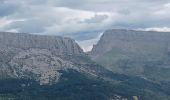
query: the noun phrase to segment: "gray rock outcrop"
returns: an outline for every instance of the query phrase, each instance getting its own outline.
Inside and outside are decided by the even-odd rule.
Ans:
[[[170,78],[167,76],[170,76],[170,54],[170,32],[164,32],[144,31],[126,30],[120,29],[115,29],[111,30],[107,30],[103,35],[97,44],[96,46],[95,44],[90,54],[91,58],[95,61],[101,64],[111,71],[124,74],[131,75],[138,75],[142,77],[149,78],[153,80],[163,80],[170,81]]]
[[[37,48],[42,49],[47,49],[51,51],[52,52],[57,55],[70,54],[79,54],[83,53],[82,49],[75,43],[75,41],[69,38],[67,38],[56,36],[50,36],[38,35],[34,35],[23,33],[15,33],[1,32],[0,35],[0,48],[5,48],[9,47],[23,49]]]
[[[40,84],[51,84],[58,81],[61,75],[60,70],[64,70],[71,69],[90,75],[95,76],[97,72],[97,71],[93,69],[90,65],[87,65],[88,61],[85,60],[86,56],[82,49],[81,49],[75,41],[69,38],[54,36],[34,35],[23,33],[16,33],[0,32],[0,78],[30,78],[40,82]]]

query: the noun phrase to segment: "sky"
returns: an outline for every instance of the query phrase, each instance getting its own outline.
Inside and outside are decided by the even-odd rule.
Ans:
[[[85,51],[91,50],[93,44],[96,44],[103,32],[108,29],[134,29],[143,30],[150,31],[148,30],[161,31],[170,31],[170,0],[0,0],[0,31],[11,32],[17,32],[38,34],[45,35],[54,35],[68,37],[75,39]]]

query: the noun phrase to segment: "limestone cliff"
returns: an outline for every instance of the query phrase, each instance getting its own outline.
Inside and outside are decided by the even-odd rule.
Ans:
[[[170,78],[168,78],[170,71],[169,59],[170,59],[169,53],[170,43],[170,32],[164,32],[144,31],[126,30],[120,29],[115,29],[111,30],[107,30],[103,35],[99,41],[97,45],[95,45],[90,53],[90,55],[94,61],[98,62],[109,69],[115,72],[131,75],[139,75],[143,77],[148,77],[154,80],[156,79],[165,80],[170,80]]]
[[[75,41],[69,38],[55,36],[35,35],[28,34],[24,33],[16,33],[0,32],[0,78],[29,78],[34,79],[40,82],[40,84],[46,84],[56,82],[59,80],[60,76],[61,75],[59,71],[62,70],[73,69],[86,74],[96,75],[94,70],[88,64],[87,66],[88,61],[85,60],[86,56],[83,52],[83,51],[78,45]]]
[[[47,49],[54,53],[55,54],[59,55],[66,54],[79,54],[83,53],[82,49],[75,43],[75,41],[69,38],[62,37],[56,36],[52,36],[38,35],[34,35],[23,33],[15,33],[1,32],[0,35],[0,47],[3,48],[7,48],[9,47],[14,48],[25,49],[36,48],[43,49]]]

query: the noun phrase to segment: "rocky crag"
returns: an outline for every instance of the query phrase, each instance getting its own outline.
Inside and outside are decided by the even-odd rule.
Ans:
[[[40,84],[47,84],[51,83],[56,82],[58,81],[61,75],[61,73],[59,73],[59,70],[63,70],[72,69],[88,74],[95,75],[95,71],[91,69],[91,67],[87,65],[87,61],[85,61],[86,56],[82,49],[81,49],[75,41],[69,38],[54,36],[34,35],[23,33],[15,33],[1,32],[0,35],[0,79],[9,77],[18,78],[29,78],[34,79],[40,82]]]
[[[105,31],[99,42],[95,45],[90,53],[91,58],[95,61],[101,64],[111,71],[118,73],[130,75],[135,75],[140,76],[147,79],[148,78],[153,80],[166,81],[170,81],[170,77],[169,79],[170,73],[170,44],[170,32],[164,32],[144,31],[126,30],[120,29],[112,29],[114,30],[109,30]]]

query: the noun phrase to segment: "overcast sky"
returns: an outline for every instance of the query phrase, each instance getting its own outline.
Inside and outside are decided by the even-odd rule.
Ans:
[[[86,51],[91,49],[93,43],[97,42],[104,30],[117,28],[130,29],[156,30],[161,31],[170,31],[170,0],[0,0],[0,31],[22,32],[27,33],[43,34],[54,35],[59,35],[74,38]]]

